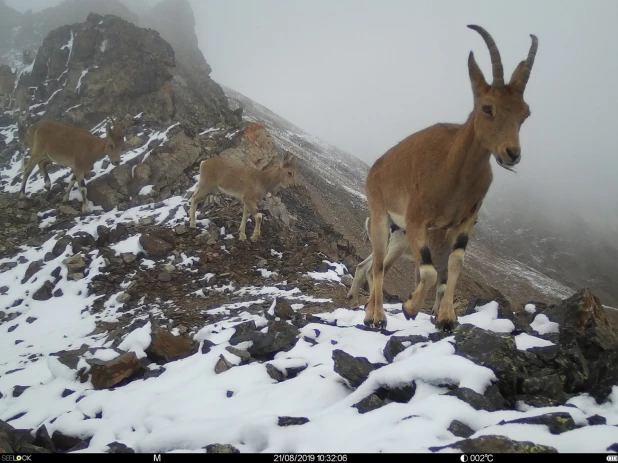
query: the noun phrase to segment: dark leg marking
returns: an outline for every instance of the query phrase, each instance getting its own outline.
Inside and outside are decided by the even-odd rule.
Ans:
[[[431,255],[430,248],[429,250],[428,246],[424,246],[420,249],[421,259],[421,265],[433,265]]]
[[[467,234],[462,234],[458,236],[456,241],[454,245],[454,251],[458,249],[460,249],[465,250],[467,246],[469,238]]]

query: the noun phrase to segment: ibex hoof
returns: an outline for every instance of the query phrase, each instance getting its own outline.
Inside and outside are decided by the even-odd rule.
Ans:
[[[256,242],[257,241],[259,237],[254,235],[253,236],[252,235],[250,239],[252,242]]]
[[[405,308],[402,311],[404,316],[406,319],[407,320],[413,320],[413,322],[416,318],[417,314],[411,315],[407,312]]]
[[[437,320],[435,326],[436,324],[436,328],[442,331],[447,332],[452,332],[457,325],[457,321],[455,320]]]
[[[247,238],[245,234],[239,234],[239,240],[245,242],[247,241]]]
[[[19,199],[23,199],[25,198],[25,194],[24,192],[20,192],[18,198]]]

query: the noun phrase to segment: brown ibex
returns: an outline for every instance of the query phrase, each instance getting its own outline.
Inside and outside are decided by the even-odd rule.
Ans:
[[[35,165],[38,165],[45,180],[45,188],[51,190],[51,182],[45,166],[51,161],[71,168],[73,173],[67,189],[63,199],[66,203],[75,182],[78,183],[82,196],[82,212],[88,212],[87,193],[85,177],[95,162],[107,154],[113,166],[118,166],[125,145],[123,124],[114,124],[113,129],[108,121],[105,138],[100,138],[85,129],[75,127],[65,123],[49,119],[43,119],[33,124],[24,133],[25,145],[31,147],[31,156],[24,168],[22,184],[19,197],[24,198],[27,181]]]
[[[538,47],[537,36],[531,35],[532,42],[526,60],[519,63],[508,84],[505,84],[500,54],[492,37],[482,27],[470,25],[484,40],[489,50],[493,73],[492,85],[487,83],[471,51],[468,60],[468,65],[475,107],[464,124],[439,123],[413,134],[388,151],[374,163],[367,176],[366,187],[371,222],[370,229],[373,258],[373,281],[368,302],[365,307],[365,325],[380,329],[386,327],[386,318],[383,307],[384,260],[388,242],[389,220],[406,231],[408,242],[415,261],[419,264],[420,280],[411,297],[404,303],[403,312],[406,318],[414,319],[423,303],[428,291],[436,282],[437,276],[428,242],[428,230],[444,228],[448,232],[451,249],[447,264],[448,276],[436,323],[437,328],[449,331],[457,323],[453,306],[454,290],[463,265],[464,252],[479,209],[492,181],[491,158],[492,153],[500,166],[510,169],[521,161],[519,135],[520,127],[530,115],[530,110],[523,97]]]
[[[199,182],[197,187],[191,198],[190,213],[190,227],[196,228],[196,213],[197,205],[208,195],[218,191],[241,201],[244,205],[239,234],[239,238],[242,242],[247,240],[245,231],[246,221],[249,215],[253,216],[256,224],[250,240],[254,242],[259,238],[261,231],[262,214],[258,211],[258,203],[270,192],[274,191],[276,187],[288,187],[296,184],[296,169],[291,155],[285,157],[277,166],[267,167],[262,170],[247,166],[241,165],[222,157],[214,157],[201,162]]]

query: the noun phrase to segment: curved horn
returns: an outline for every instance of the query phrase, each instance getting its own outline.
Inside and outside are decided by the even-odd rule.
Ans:
[[[521,71],[520,77],[513,85],[513,87],[522,93],[524,92],[527,83],[529,79],[530,73],[533,66],[538,47],[538,39],[534,34],[530,34],[532,41],[526,60],[523,67]]]
[[[489,33],[481,27],[476,25],[468,25],[467,27],[478,32],[484,40],[489,50],[492,66],[493,81],[492,86],[495,87],[502,87],[504,84],[503,67],[499,51],[495,42]]]

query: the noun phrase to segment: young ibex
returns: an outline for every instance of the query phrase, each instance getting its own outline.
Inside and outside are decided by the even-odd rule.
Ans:
[[[537,36],[531,35],[532,43],[526,60],[519,63],[507,85],[504,81],[503,69],[499,52],[493,39],[482,27],[472,25],[467,26],[481,35],[489,49],[493,72],[493,83],[488,85],[471,52],[467,61],[474,99],[474,108],[464,125],[440,123],[409,136],[378,159],[369,171],[366,182],[366,189],[371,220],[370,232],[374,259],[373,268],[373,281],[368,302],[365,307],[365,324],[379,329],[386,327],[386,318],[383,307],[384,260],[387,246],[389,220],[406,231],[410,248],[420,268],[420,281],[412,295],[404,304],[404,316],[415,319],[429,289],[436,283],[437,276],[428,242],[428,230],[443,228],[449,232],[451,251],[447,264],[448,276],[444,295],[441,301],[436,326],[448,331],[457,323],[453,305],[454,290],[463,265],[464,251],[478,211],[492,181],[491,158],[492,152],[499,165],[508,169],[519,163],[521,156],[519,137],[520,127],[530,115],[530,110],[523,97],[538,47]]]
[[[286,157],[276,166],[259,170],[255,168],[241,165],[221,157],[214,157],[201,162],[199,182],[197,187],[191,198],[190,213],[190,227],[196,228],[196,210],[199,203],[208,195],[218,191],[241,201],[244,206],[239,233],[240,241],[246,241],[245,227],[248,215],[253,216],[256,225],[250,240],[254,242],[259,238],[261,231],[262,214],[258,211],[258,203],[270,192],[279,187],[288,187],[296,184],[296,169],[291,155]]]
[[[106,138],[99,138],[86,129],[78,128],[65,123],[49,119],[42,119],[31,126],[19,137],[24,136],[24,146],[31,147],[31,156],[24,168],[22,184],[19,197],[24,198],[28,178],[35,165],[38,165],[45,180],[45,186],[46,190],[51,190],[51,182],[45,166],[51,161],[72,168],[73,174],[63,199],[66,203],[75,182],[79,185],[82,196],[82,212],[88,212],[87,193],[85,177],[95,162],[107,154],[111,162],[115,166],[119,165],[121,156],[125,146],[124,135],[124,127],[120,124],[114,124],[113,129],[108,121]]]

